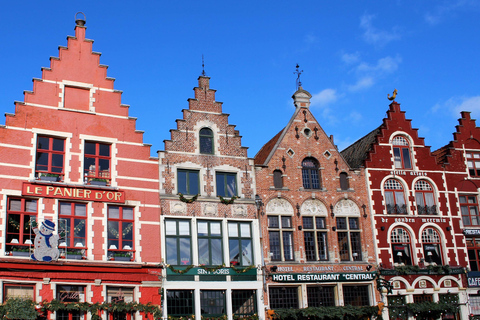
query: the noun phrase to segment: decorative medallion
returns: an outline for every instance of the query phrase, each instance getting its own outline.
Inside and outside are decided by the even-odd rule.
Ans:
[[[326,206],[319,200],[315,199],[309,199],[304,202],[301,207],[301,213],[305,215],[327,215],[328,213]]]
[[[216,216],[217,214],[217,204],[211,203],[202,203],[202,211],[203,215],[208,216]]]
[[[266,207],[266,213],[284,214],[288,214],[293,215],[294,211],[292,206],[291,205],[287,200],[279,198],[275,198],[268,202],[267,206]]]
[[[232,215],[234,216],[238,216],[245,217],[248,215],[247,206],[243,205],[233,205],[232,208]]]
[[[179,213],[184,214],[188,213],[187,212],[187,208],[186,203],[179,201],[171,201],[170,204],[170,212],[173,214]]]
[[[350,215],[360,215],[360,211],[357,205],[352,200],[346,199],[341,199],[335,206],[334,211],[337,216],[337,214]]]

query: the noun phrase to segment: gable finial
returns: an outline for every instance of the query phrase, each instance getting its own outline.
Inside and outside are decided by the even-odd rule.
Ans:
[[[86,22],[86,15],[82,12],[77,12],[75,15],[75,22],[77,26],[84,26]],[[78,17],[78,15],[81,15],[79,14],[83,15],[83,19]]]
[[[301,81],[300,80],[301,72],[302,74],[303,70],[299,70],[299,66],[297,62],[296,67],[296,72],[295,70],[294,74],[297,74],[296,85],[296,89],[298,90],[302,85]]]
[[[202,76],[206,76],[204,65],[204,56],[202,53]]]
[[[397,89],[394,89],[392,96],[391,98],[389,94],[387,94],[387,98],[391,101],[393,101],[396,97],[397,93]]]

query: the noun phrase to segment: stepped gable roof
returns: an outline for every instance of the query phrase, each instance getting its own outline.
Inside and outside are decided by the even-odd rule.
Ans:
[[[451,142],[450,143],[432,152],[432,154],[436,159],[437,163],[441,164],[445,164],[448,163],[448,157],[450,154],[450,149],[454,147],[453,146]]]
[[[279,132],[269,141],[260,149],[256,155],[255,154],[254,161],[255,165],[261,165],[265,164],[266,161],[271,152],[285,129],[284,127],[280,132]]]
[[[342,151],[340,152],[351,168],[358,168],[364,165],[364,161],[366,160],[371,149],[376,140],[377,135],[379,134],[384,124],[378,127]]]

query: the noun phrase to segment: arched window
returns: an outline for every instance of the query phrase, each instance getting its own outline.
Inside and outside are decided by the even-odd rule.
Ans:
[[[384,188],[385,194],[385,201],[388,214],[406,214],[407,210],[405,202],[404,191],[401,183],[394,179],[390,179],[385,182]]]
[[[282,171],[280,170],[274,170],[273,175],[274,188],[279,189],[283,188],[283,182]]]
[[[395,168],[402,169],[412,169],[410,153],[409,144],[405,138],[401,136],[394,137],[392,142],[393,148]]]
[[[302,162],[302,175],[303,187],[306,189],[321,189],[319,166],[318,161],[312,157],[307,157]]]
[[[421,237],[422,241],[425,261],[429,263],[435,263],[438,265],[442,265],[441,241],[438,233],[435,229],[431,228],[427,228],[423,230]]]
[[[391,240],[392,252],[394,263],[408,265],[412,265],[411,242],[409,233],[405,229],[401,228],[395,228],[391,234]]]
[[[423,180],[419,180],[414,184],[415,196],[418,214],[437,214],[437,210],[434,199],[434,195],[432,186],[427,181]]]
[[[207,154],[213,154],[214,152],[213,137],[214,137],[213,132],[211,129],[207,128],[202,128],[199,133],[200,143],[200,153]]]
[[[344,172],[341,172],[339,178],[340,176],[340,186],[341,190],[348,190],[349,188],[348,174]]]

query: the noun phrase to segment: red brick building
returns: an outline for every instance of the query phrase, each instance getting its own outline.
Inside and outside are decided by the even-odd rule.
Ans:
[[[261,270],[262,253],[259,243],[259,228],[255,203],[255,173],[252,159],[247,158],[247,148],[242,146],[240,133],[228,121],[228,114],[222,113],[222,103],[215,100],[215,91],[209,87],[210,78],[203,75],[198,78],[198,87],[194,87],[195,97],[189,100],[189,108],[182,111],[184,118],[177,120],[177,128],[171,131],[171,139],[165,142],[165,151],[160,151],[160,192],[162,212],[162,257],[166,266],[164,286],[165,291],[164,316],[172,316],[219,317],[227,315],[230,320],[234,317],[249,317],[257,314],[263,319],[262,283]]]
[[[349,163],[352,168],[364,168],[367,182],[371,211],[373,215],[373,227],[377,250],[379,266],[379,274],[393,286],[392,291],[387,293],[388,282],[379,286],[387,296],[386,302],[389,313],[384,312],[384,318],[394,319],[405,315],[405,304],[410,303],[418,303],[426,301],[449,304],[458,303],[462,305],[463,320],[467,313],[464,303],[466,302],[465,288],[466,284],[465,269],[468,265],[461,225],[461,217],[456,207],[456,197],[448,178],[450,174],[456,176],[456,172],[449,172],[449,168],[437,162],[429,147],[424,145],[424,139],[419,137],[417,130],[411,127],[411,120],[406,119],[397,102],[393,101],[381,126],[377,128],[344,150],[342,154]],[[458,171],[459,159],[452,158],[452,171]],[[459,319],[460,315],[444,315],[444,319]]]
[[[50,68],[42,68],[42,77],[33,79],[33,91],[26,91],[24,102],[15,102],[15,114],[6,114],[6,124],[0,127],[0,222],[4,227],[0,232],[0,265],[1,299],[18,296],[29,297],[38,302],[55,299],[65,302],[132,302],[161,304],[161,268],[160,247],[151,245],[160,243],[160,213],[158,173],[158,159],[150,157],[150,146],[143,143],[142,132],[135,129],[135,118],[129,117],[127,105],[121,104],[121,92],[114,88],[114,79],[107,77],[107,67],[99,62],[100,54],[92,51],[93,41],[85,38],[85,21],[78,18],[74,37],[69,35],[67,47],[59,47],[59,58],[51,58]],[[47,220],[54,222],[60,238],[52,250],[58,247],[59,257],[54,254],[47,259],[38,259],[34,226]],[[48,317],[52,319],[78,319],[83,315],[78,311],[58,311]],[[130,314],[110,314],[115,319],[130,318]],[[30,258],[34,252],[38,261]]]
[[[333,138],[327,136],[309,109],[311,95],[300,87],[293,95],[295,111],[287,125],[261,148],[255,157],[257,193],[264,204],[260,216],[262,231],[262,248],[265,262],[266,284],[264,300],[269,309],[352,305],[357,306],[376,305],[379,297],[374,284],[376,259],[365,178],[363,169],[352,170],[334,145]]]
[[[443,167],[445,174],[445,180],[448,190],[448,200],[450,204],[452,215],[458,217],[457,223],[465,236],[465,240],[462,247],[459,243],[459,250],[462,257],[466,256],[469,261],[468,284],[468,289],[467,287],[469,311],[471,314],[480,315],[480,297],[479,293],[480,285],[480,218],[478,205],[480,185],[480,130],[476,125],[475,119],[471,119],[469,112],[462,112],[456,131],[453,135],[453,140],[447,145],[433,152],[436,157],[439,164]]]

